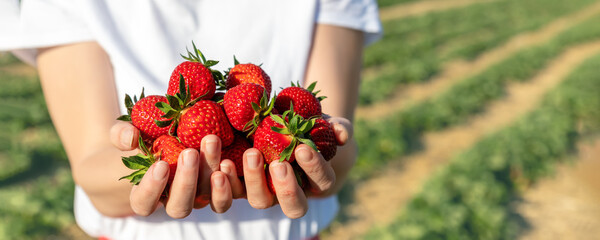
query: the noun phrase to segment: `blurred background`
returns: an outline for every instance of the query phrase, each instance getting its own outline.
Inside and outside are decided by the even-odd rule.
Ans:
[[[323,235],[323,239],[593,239],[600,236],[600,125],[600,0],[380,0],[380,14],[385,32],[382,40],[366,48],[355,136],[360,145],[359,160],[348,183],[340,195],[342,209],[337,219]],[[72,211],[73,183],[65,155],[47,112],[36,71],[8,53],[0,53],[0,215],[0,239],[88,239],[74,223]]]

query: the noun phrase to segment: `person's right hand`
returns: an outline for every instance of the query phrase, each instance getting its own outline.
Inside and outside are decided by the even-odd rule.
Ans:
[[[189,215],[193,208],[202,208],[210,204],[213,210],[218,213],[226,212],[231,206],[233,197],[232,192],[236,195],[243,190],[240,181],[231,183],[229,179],[236,179],[223,172],[219,171],[220,165],[220,139],[214,135],[210,135],[203,138],[200,150],[190,148],[181,152],[178,161],[178,165],[175,176],[170,188],[168,196],[162,196],[169,176],[169,168],[167,163],[163,161],[158,161],[151,166],[138,185],[133,186],[130,195],[130,206],[137,215],[148,216],[156,210],[160,203],[164,204],[167,214],[174,218],[183,218]],[[138,146],[136,140],[139,136],[139,130],[129,123],[125,122],[118,122],[111,128],[110,139],[114,146],[123,151],[135,150]]]

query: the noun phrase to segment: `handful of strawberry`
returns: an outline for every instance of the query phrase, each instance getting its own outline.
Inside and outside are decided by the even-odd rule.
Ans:
[[[269,76],[257,65],[249,63],[241,64],[234,58],[235,65],[224,73],[210,68],[219,62],[208,59],[193,44],[193,52],[189,52],[184,61],[175,68],[169,81],[169,87],[165,96],[144,96],[143,90],[139,100],[126,95],[125,102],[128,114],[117,119],[130,122],[140,131],[139,147],[143,152],[137,155],[122,158],[124,164],[135,172],[120,179],[129,179],[132,184],[138,184],[149,167],[156,161],[166,161],[171,168],[169,181],[172,181],[177,165],[178,154],[186,148],[199,149],[202,138],[210,134],[218,136],[222,143],[221,159],[230,159],[235,163],[237,175],[243,178],[242,155],[248,149],[254,147],[263,154],[266,164],[276,161],[295,161],[293,152],[300,143],[307,144],[321,153],[326,160],[330,160],[336,153],[337,146],[333,128],[322,116],[320,101],[324,98],[315,96],[319,92],[313,92],[315,83],[305,89],[296,84],[282,90],[277,96],[270,99],[271,83]],[[303,175],[301,168],[294,168],[299,176]]]

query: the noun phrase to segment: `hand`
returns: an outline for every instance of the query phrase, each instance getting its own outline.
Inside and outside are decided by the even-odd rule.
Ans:
[[[169,172],[168,164],[163,161],[158,161],[151,166],[138,185],[133,187],[130,194],[130,206],[135,213],[141,216],[148,216],[156,210],[160,202],[165,206],[167,214],[174,218],[183,218],[189,215],[193,208],[202,208],[210,204],[213,210],[218,213],[226,212],[230,207],[232,200],[232,192],[239,192],[241,183],[237,183],[235,191],[232,190],[228,175],[218,170],[220,165],[220,153],[221,143],[219,138],[213,134],[203,138],[200,150],[188,149],[182,151],[179,157],[177,171],[170,187],[168,196],[161,196],[167,183]],[[110,136],[113,144],[122,151],[133,150],[137,148],[137,139],[140,132],[131,124],[124,122],[119,122],[111,128]]]
[[[322,155],[307,145],[301,144],[296,149],[294,153],[298,164],[307,175],[309,182],[308,186],[304,190],[299,186],[290,163],[286,161],[282,162],[272,162],[269,166],[269,171],[276,194],[272,194],[267,187],[267,181],[264,169],[264,160],[261,153],[256,149],[250,149],[245,152],[243,161],[244,167],[244,177],[246,186],[247,198],[251,206],[258,209],[263,209],[268,208],[276,204],[280,204],[285,215],[291,218],[299,218],[305,215],[308,209],[307,197],[325,197],[336,193],[339,188],[336,184],[336,170],[332,161],[344,161],[344,159],[338,160],[335,158],[330,161],[325,161]],[[329,118],[328,120],[333,126],[338,145],[343,145],[347,143],[351,137],[353,129],[349,120],[342,118]]]

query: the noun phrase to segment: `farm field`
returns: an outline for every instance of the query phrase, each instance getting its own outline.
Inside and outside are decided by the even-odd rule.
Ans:
[[[363,75],[354,135],[360,147],[357,163],[346,186],[340,194],[341,212],[332,226],[323,233],[322,239],[584,239],[600,236],[600,181],[596,173],[600,167],[595,161],[600,155],[600,11],[600,0],[380,0],[379,5],[385,32],[382,39],[365,50]],[[0,206],[0,239],[89,239],[75,224],[72,212],[73,184],[65,154],[47,112],[35,69],[24,64],[9,54],[0,53],[0,119],[4,124],[0,125],[0,197],[5,203]]]

